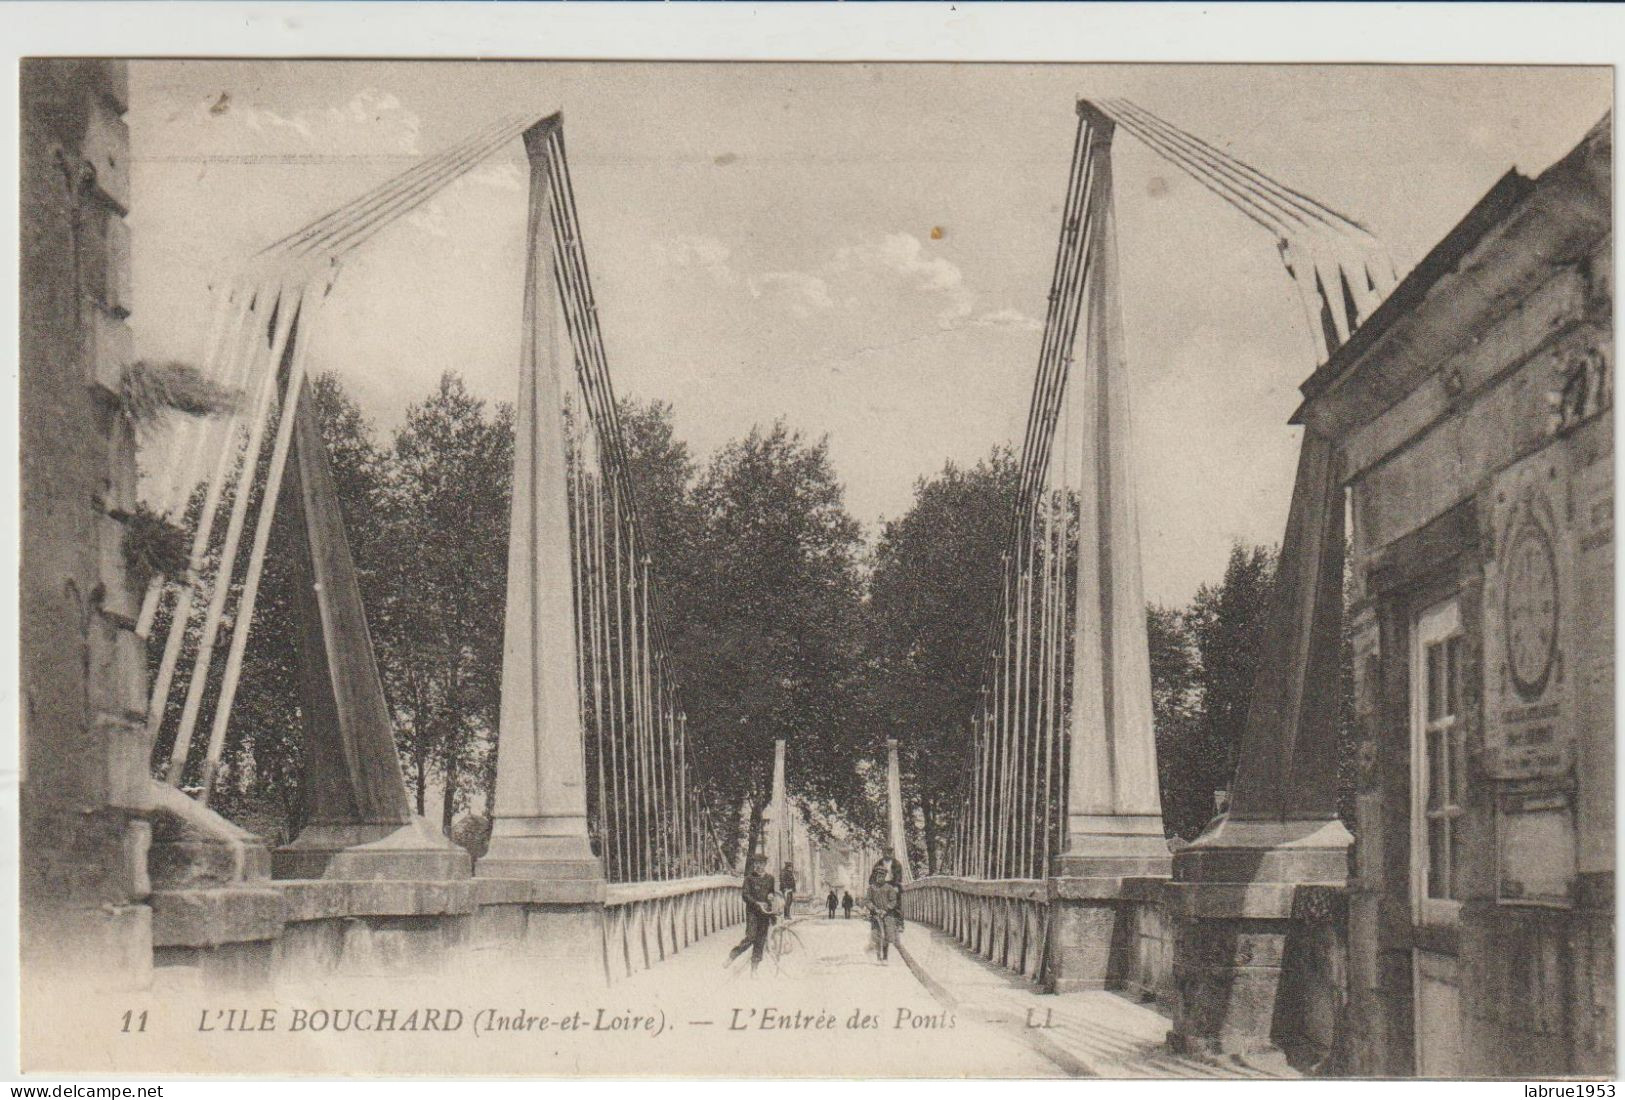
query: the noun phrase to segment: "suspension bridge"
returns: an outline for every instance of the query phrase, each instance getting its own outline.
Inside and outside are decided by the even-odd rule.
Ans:
[[[230,416],[182,425],[149,471],[155,505],[190,532],[188,570],[148,586],[135,627],[156,661],[145,721],[157,803],[193,832],[239,853],[215,886],[280,882],[314,912],[343,882],[453,884],[477,918],[470,949],[612,986],[687,973],[692,1013],[717,1015],[738,986],[705,980],[747,921],[740,867],[719,842],[718,821],[738,809],[709,805],[697,775],[709,747],[689,732],[645,525],[641,522],[565,148],[563,118],[505,118],[267,247],[220,289],[204,366],[209,378],[243,396]],[[1358,223],[1131,102],[1081,100],[996,606],[988,622],[979,706],[965,717],[966,765],[951,836],[932,874],[915,874],[894,745],[887,765],[885,849],[899,862],[906,954],[887,981],[922,1019],[952,1002],[991,1044],[1034,1032],[1062,1072],[1213,1072],[1212,1064],[1179,1059],[1267,1046],[1287,981],[1281,954],[1304,889],[1345,883],[1349,835],[1337,819],[1334,780],[1344,514],[1334,452],[1312,429],[1305,432],[1272,612],[1229,808],[1193,845],[1171,855],[1162,823],[1130,445],[1130,366],[1124,354],[1112,150],[1120,133],[1138,140],[1271,236],[1283,260],[1282,309],[1297,305],[1315,364],[1345,343],[1395,283],[1383,246]],[[477,860],[413,814],[306,368],[325,301],[350,259],[377,234],[514,141],[523,142],[530,173],[495,791],[489,849]],[[277,515],[299,532],[292,544],[308,825],[273,853],[212,809]],[[788,978],[822,988],[879,981],[854,967],[870,962],[866,922],[826,921],[806,931]],[[766,844],[771,869],[793,861],[795,805],[780,744]],[[1027,1027],[1043,994],[1062,994],[1059,1030]],[[158,884],[174,898],[196,882],[181,876]]]

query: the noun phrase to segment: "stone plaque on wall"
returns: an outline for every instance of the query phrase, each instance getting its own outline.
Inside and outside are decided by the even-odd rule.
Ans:
[[[1562,444],[1555,444],[1498,475],[1490,492],[1494,555],[1486,567],[1484,609],[1485,705],[1483,765],[1488,776],[1503,780],[1561,776],[1570,773],[1575,757],[1575,737],[1567,699],[1564,664],[1567,621],[1572,615],[1570,570],[1565,552],[1567,528],[1567,463]]]
[[[1573,905],[1576,880],[1576,845],[1572,801],[1567,791],[1553,790],[1528,793],[1505,793],[1499,805],[1498,841],[1497,898],[1500,903],[1568,907]]]

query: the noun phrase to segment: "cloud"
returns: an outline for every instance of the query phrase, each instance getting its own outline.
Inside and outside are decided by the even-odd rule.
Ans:
[[[933,303],[938,323],[946,328],[955,327],[966,320],[974,310],[974,294],[966,288],[962,270],[949,259],[928,254],[924,243],[909,233],[888,233],[876,242],[844,247],[837,251],[832,267],[837,271],[850,272],[863,276],[884,278],[900,285],[904,292],[914,294]]]
[[[750,276],[746,282],[752,298],[780,302],[795,316],[805,318],[834,307],[834,303],[827,280],[817,275],[796,271],[779,271]]]
[[[698,269],[707,272],[718,284],[727,285],[734,283],[738,277],[730,265],[731,249],[717,238],[703,235],[683,234],[654,244],[653,251],[656,262],[669,267]]]
[[[930,257],[924,254],[924,245],[918,238],[906,233],[887,233],[878,243],[843,247],[837,254],[837,263],[861,267],[876,267],[889,270],[927,290],[948,293],[955,292],[963,288],[963,274],[957,266],[943,257]]]
[[[525,192],[528,187],[528,176],[514,160],[487,160],[469,172],[463,179],[469,183],[516,194]]]
[[[486,191],[515,195],[523,194],[528,186],[528,177],[514,161],[491,160],[483,162],[449,184],[418,207],[403,215],[401,223],[435,238],[448,238],[455,226],[467,227],[469,217],[478,217],[482,208],[490,205],[492,198]]]
[[[1007,307],[977,315],[970,323],[977,327],[1007,329],[1025,331],[1043,331],[1043,323],[1013,308]]]
[[[424,153],[420,147],[421,119],[393,94],[367,87],[340,105],[283,113],[232,99],[228,91],[170,112],[164,124],[153,134],[157,154],[232,160],[344,161],[378,161],[393,174],[408,170]],[[461,175],[453,185],[465,183],[513,193],[523,193],[528,177],[509,150],[499,150]]]
[[[233,81],[227,73],[210,85],[193,84],[185,95],[160,91],[134,99],[127,117],[138,152],[134,169],[143,238],[199,272],[234,269],[265,245],[419,162],[421,119],[399,97],[372,87],[294,109],[265,96],[254,83]],[[432,212],[426,225],[413,225],[411,231],[434,235],[436,225]],[[152,199],[173,192],[187,196],[187,204]]]
[[[839,247],[822,262],[804,270],[741,271],[729,246],[715,237],[683,233],[655,243],[652,250],[656,263],[667,268],[706,272],[717,285],[742,286],[752,299],[802,319],[837,309],[850,315],[865,310],[893,322],[902,317],[930,319],[938,329],[951,330],[966,326],[1007,331],[1040,331],[1043,324],[1012,308],[978,311],[978,296],[967,287],[963,271],[948,258],[933,254],[923,241],[906,232],[886,233],[871,241]]]
[[[420,155],[421,119],[396,97],[374,87],[358,91],[345,103],[284,113],[233,97],[228,89],[170,110],[160,126],[146,136],[153,155],[224,157],[274,157],[314,153],[318,156],[332,156],[339,150],[349,157],[397,156],[410,158]]]
[[[447,238],[450,234],[450,222],[444,205],[437,201],[432,200],[404,215],[401,219],[401,223],[435,238]]]

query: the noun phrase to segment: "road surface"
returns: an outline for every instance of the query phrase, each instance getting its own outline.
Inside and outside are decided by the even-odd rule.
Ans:
[[[672,1020],[675,1038],[660,1051],[660,1071],[735,1076],[933,1076],[1064,1077],[1060,1068],[1007,1030],[993,1027],[942,1006],[895,951],[884,964],[870,952],[868,923],[859,917],[828,919],[821,915],[796,919],[787,926],[787,951],[767,958],[753,975],[747,954],[725,966],[726,953],[743,936],[743,928],[731,929],[691,946],[681,954],[614,987],[611,992],[632,1001],[659,1003]],[[925,929],[909,929],[904,936],[927,935]]]

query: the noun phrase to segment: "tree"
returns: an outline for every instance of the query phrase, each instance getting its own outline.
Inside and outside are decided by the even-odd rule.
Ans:
[[[744,821],[720,821],[734,850],[755,845],[770,793],[774,739],[791,742],[789,772],[798,796],[815,803],[857,804],[861,709],[856,703],[862,679],[858,558],[862,531],[844,508],[844,494],[829,462],[827,439],[811,443],[781,421],[727,445],[713,457],[693,492],[702,523],[687,611],[674,626],[674,650],[690,721],[688,728],[701,783],[711,805],[741,808]]]
[[[1168,788],[1172,805],[1164,804],[1165,820],[1178,834],[1190,839],[1215,815],[1214,792],[1230,788],[1239,758],[1240,744],[1267,628],[1277,552],[1264,546],[1245,547],[1233,545],[1220,585],[1201,585],[1184,617],[1199,659],[1200,717],[1181,751],[1170,754]]]
[[[286,498],[280,492],[234,703],[222,750],[213,803],[220,812],[278,844],[291,840],[303,826],[307,814],[304,793],[304,737],[298,707],[297,641],[291,556],[304,532],[294,529]],[[376,567],[389,538],[387,506],[389,476],[387,456],[376,444],[371,427],[334,374],[327,372],[311,380],[309,394],[317,409],[342,514],[369,617],[386,601],[388,582]],[[218,647],[207,683],[184,783],[199,781],[203,748],[220,693],[224,664]],[[184,675],[194,660],[203,617],[201,606],[194,606],[177,678],[167,703],[165,741],[172,739],[188,685]],[[172,605],[166,603],[154,626],[148,660],[155,669],[169,627]],[[259,456],[254,494],[263,492],[270,448]],[[201,487],[192,501],[188,527],[197,525],[202,499]],[[241,596],[240,564],[245,552],[239,548],[239,574],[227,609]],[[205,592],[219,563],[211,558],[204,566]],[[223,626],[219,645],[224,646],[230,626]]]
[[[705,523],[692,496],[695,467],[686,444],[676,438],[670,404],[622,399],[617,405],[619,447],[606,447],[603,452],[623,458],[636,518],[635,556],[649,564],[650,641],[670,645],[674,637],[683,635],[692,621],[696,601],[695,570],[702,559],[698,547]],[[614,727],[618,656],[610,658],[611,676],[601,684],[589,674],[584,689],[585,726],[593,730]],[[691,688],[682,683],[683,668],[674,655],[662,649],[668,659],[664,669],[674,687],[676,708],[680,714]],[[608,832],[617,818],[601,805],[598,785],[588,784],[588,806],[597,830]],[[584,750],[589,773],[608,767],[612,776],[614,755],[600,760],[601,740],[590,733]],[[620,540],[606,534],[605,561],[610,587],[625,584],[620,563],[614,564],[610,546],[621,546]],[[581,475],[602,478],[597,447],[569,453],[572,472],[578,459],[591,465]],[[578,403],[565,407],[567,437],[581,439],[586,428],[578,422],[586,413]],[[586,480],[570,477],[572,509],[593,507],[586,501],[577,501],[574,494],[586,488]],[[612,480],[604,497],[602,515],[611,517],[617,482]],[[622,614],[619,599],[611,596],[608,609],[613,619]],[[606,652],[618,644],[610,639],[620,632],[612,629],[601,638]],[[594,692],[601,686],[608,690],[601,700]],[[624,547],[629,559],[634,551]]]
[[[488,411],[485,402],[471,395],[459,376],[447,371],[429,399],[410,407],[394,441],[393,519],[389,535],[387,616],[379,633],[385,640],[387,685],[396,720],[397,745],[403,751],[419,814],[424,813],[430,778],[438,778],[442,788],[441,826],[449,831],[456,811],[467,808],[489,777],[488,766],[499,714],[514,427],[511,407],[501,403]]]
[[[1203,585],[1185,612],[1152,608],[1150,623],[1154,698],[1165,822],[1170,832],[1193,839],[1215,814],[1214,792],[1228,789],[1233,781],[1269,618],[1278,552],[1270,547],[1233,545],[1223,578],[1217,586]],[[1340,657],[1337,810],[1351,831],[1355,826],[1354,796],[1357,783],[1359,731],[1354,711],[1353,654],[1346,616]],[[1345,582],[1345,605],[1350,588]]]
[[[968,726],[979,698],[987,623],[997,613],[1008,520],[1016,490],[1017,467],[1011,449],[1002,445],[969,468],[946,462],[940,474],[917,480],[912,507],[901,517],[884,525],[875,555],[867,617],[875,709],[885,731],[900,740],[900,759],[907,800],[918,808],[923,826],[922,851],[928,871],[937,868],[956,811],[970,742]]]
[[[675,624],[686,615],[694,597],[705,518],[693,496],[693,484],[697,471],[686,443],[676,438],[672,407],[666,402],[622,399],[618,407],[622,436],[641,533],[653,560],[653,593],[656,614],[667,624]]]
[[[1194,836],[1190,822],[1199,818],[1195,830],[1211,816],[1211,792],[1202,792],[1200,782],[1190,782],[1190,753],[1199,752],[1203,713],[1200,657],[1185,612],[1150,604],[1147,609],[1148,643],[1155,735],[1165,831],[1170,835]]]

